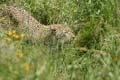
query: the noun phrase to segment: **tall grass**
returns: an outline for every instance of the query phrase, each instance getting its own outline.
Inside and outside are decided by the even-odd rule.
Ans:
[[[3,4],[19,6],[25,9],[30,13],[41,23],[46,25],[51,24],[58,24],[56,23],[66,24],[70,26],[74,31],[76,35],[75,39],[70,43],[72,44],[68,44],[65,46],[59,46],[58,48],[58,44],[47,46],[41,44],[37,45],[28,44],[23,40],[18,41],[14,40],[9,42],[5,40],[7,31],[4,31],[0,29],[0,79],[3,80],[119,80],[120,78],[120,56],[119,51],[120,53],[119,47],[120,43],[119,38],[120,40],[119,27],[119,15],[117,15],[118,21],[118,25],[116,28],[115,15],[115,7],[117,7],[118,14],[119,12],[120,2],[117,2],[118,6],[114,5],[114,0],[8,0],[1,0],[0,3],[0,7],[1,9]],[[3,20],[0,16],[0,23],[1,25],[4,19]]]

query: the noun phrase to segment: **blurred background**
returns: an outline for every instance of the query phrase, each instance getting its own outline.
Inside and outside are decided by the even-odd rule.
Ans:
[[[120,1],[118,0],[0,0],[0,56],[0,79],[3,80],[120,80],[120,25]],[[22,32],[18,33],[17,30],[13,29],[14,23],[12,23],[8,16],[2,15],[3,10],[4,12],[3,5],[13,5],[24,9],[27,11],[36,19],[42,24],[46,25],[55,24],[65,24],[69,26],[74,32],[76,36],[74,40],[69,43],[62,45],[54,41],[52,42],[48,45],[47,46],[43,44],[31,44],[24,41],[25,36]],[[2,29],[1,26],[5,26]],[[12,28],[8,30],[6,28]],[[14,35],[18,35],[13,38]]]

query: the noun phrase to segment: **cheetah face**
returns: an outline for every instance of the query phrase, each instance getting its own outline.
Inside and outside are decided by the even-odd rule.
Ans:
[[[73,38],[76,36],[72,33],[74,32],[66,31],[63,33],[64,35],[63,39],[66,41],[70,41],[74,39]]]
[[[75,36],[73,32],[71,31],[64,30],[62,31],[56,31],[56,33],[55,34],[57,39],[63,42],[68,42],[72,40],[72,38],[73,40]]]
[[[72,40],[75,36],[72,32],[65,32],[66,41],[68,41]]]

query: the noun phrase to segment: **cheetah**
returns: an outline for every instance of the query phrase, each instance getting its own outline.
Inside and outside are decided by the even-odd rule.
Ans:
[[[71,40],[76,36],[72,33],[74,33],[73,30],[66,25],[60,24],[53,24],[48,26],[50,27],[50,28],[52,32],[54,32],[57,39],[63,41],[61,42],[66,42]]]
[[[24,32],[28,32],[27,34],[27,38],[33,41],[37,41],[44,40],[47,38],[45,37],[55,36],[57,40],[58,39],[62,41],[62,42],[69,41],[74,37],[75,37],[73,32],[72,29],[71,29],[68,27],[62,24],[56,24],[48,25],[44,25],[39,22],[28,12],[24,9],[23,8],[19,8],[14,6],[5,6],[5,9],[4,10],[7,15],[12,16],[11,20],[15,21],[20,27],[19,28],[20,30]]]

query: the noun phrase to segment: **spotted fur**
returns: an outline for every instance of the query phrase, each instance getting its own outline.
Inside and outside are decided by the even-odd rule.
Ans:
[[[11,16],[12,16],[12,20],[15,21],[16,21],[16,24],[17,22],[19,26],[20,24],[20,30],[25,31],[23,32],[28,32],[28,37],[26,38],[31,39],[34,41],[36,40],[40,40],[44,39],[50,35],[53,35],[57,38],[55,39],[59,39],[63,41],[69,41],[74,37],[74,33],[73,32],[70,28],[66,26],[61,24],[57,24],[47,25],[47,26],[40,23],[35,19],[32,15],[22,8],[20,8],[12,6],[5,6],[5,12]]]

